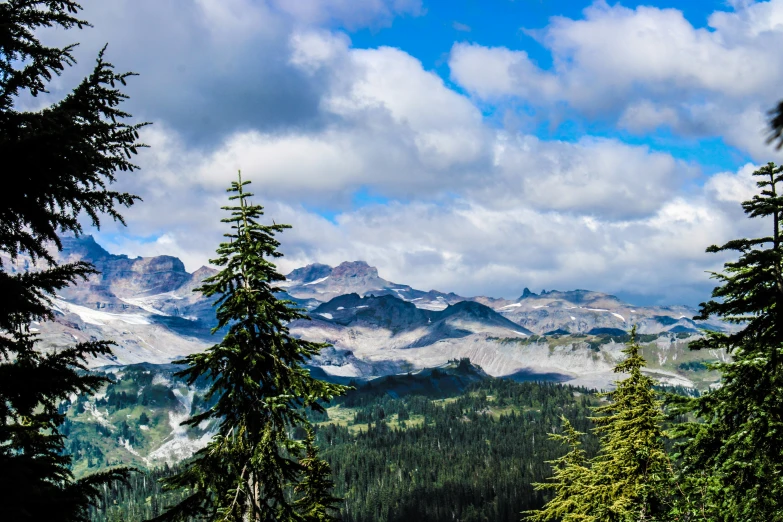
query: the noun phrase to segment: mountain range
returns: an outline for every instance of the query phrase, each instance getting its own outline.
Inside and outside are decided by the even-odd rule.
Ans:
[[[694,321],[695,309],[684,306],[634,306],[608,294],[586,290],[535,292],[526,289],[517,300],[480,296],[467,297],[435,290],[420,290],[383,279],[375,268],[360,260],[333,266],[313,264],[291,271],[279,285],[281,297],[290,298],[308,311],[312,320],[299,320],[289,325],[293,335],[333,344],[309,364],[320,375],[337,381],[364,380],[436,367],[455,359],[468,358],[492,376],[553,379],[602,388],[617,378],[610,371],[622,355],[620,351],[633,324],[642,336],[652,372],[665,383],[701,387],[711,382],[701,363],[726,356],[687,351],[687,342],[705,330],[729,330],[731,326],[716,320]],[[193,290],[215,270],[205,266],[190,274],[180,260],[173,256],[131,257],[109,253],[90,236],[62,238],[63,248],[58,255],[61,262],[83,260],[92,263],[101,272],[59,293],[54,300],[56,320],[33,325],[43,349],[55,349],[77,341],[105,338],[117,342],[113,357],[94,361],[95,366],[147,363],[164,364],[214,344],[218,338],[209,333],[215,324],[212,302]],[[8,272],[37,269],[30,260],[20,259],[13,263],[7,258],[2,262]]]

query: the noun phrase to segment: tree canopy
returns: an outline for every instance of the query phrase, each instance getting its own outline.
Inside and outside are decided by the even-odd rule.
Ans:
[[[687,423],[677,427],[675,434],[682,439],[681,452],[683,481],[691,498],[702,497],[694,517],[710,520],[783,521],[783,447],[780,443],[780,435],[783,431],[783,248],[780,231],[783,203],[777,186],[783,181],[783,167],[770,162],[754,172],[760,192],[741,204],[749,218],[766,218],[770,220],[770,235],[752,239],[735,239],[721,246],[709,246],[708,252],[739,252],[739,259],[724,264],[724,272],[712,274],[721,283],[712,293],[713,299],[701,304],[699,319],[714,315],[744,327],[733,334],[714,332],[690,345],[692,349],[710,350],[730,356],[711,366],[722,373],[721,386],[698,398],[679,401],[679,411],[697,415],[701,422]]]
[[[538,484],[537,489],[554,490],[555,495],[541,510],[528,513],[528,520],[536,522],[556,521],[571,522],[624,522],[654,520],[665,512],[665,487],[671,475],[668,457],[664,448],[663,414],[661,401],[657,398],[653,380],[641,372],[646,364],[641,354],[634,326],[631,343],[623,349],[624,359],[614,367],[615,373],[629,374],[627,378],[616,382],[616,389],[598,395],[608,399],[608,403],[594,408],[595,416],[590,418],[596,426],[593,431],[600,436],[600,450],[594,458],[587,460],[580,446],[580,434],[564,419],[563,433],[550,436],[565,443],[572,449],[565,456],[553,461],[554,474],[549,482]]]
[[[123,472],[111,471],[74,481],[69,468],[70,458],[64,451],[64,437],[57,431],[64,418],[57,406],[72,394],[94,392],[106,379],[84,373],[88,358],[112,353],[110,341],[88,341],[45,354],[36,348],[37,335],[30,327],[31,322],[52,319],[51,300],[55,292],[96,271],[86,262],[59,264],[54,252],[61,247],[59,234],[82,232],[80,218],[86,214],[92,224],[99,227],[101,214],[122,222],[119,207],[130,207],[138,198],[130,194],[109,190],[117,171],[133,171],[136,167],[129,160],[143,144],[137,142],[140,124],[130,125],[121,122],[130,116],[117,107],[127,97],[116,87],[133,73],[116,74],[101,50],[91,73],[64,98],[38,111],[18,110],[18,97],[26,92],[34,97],[47,92],[46,83],[75,62],[72,52],[76,44],[62,48],[46,47],[34,34],[41,27],[81,28],[90,24],[76,17],[80,5],[68,0],[10,0],[0,4],[0,152],[9,181],[0,192],[0,338],[0,500],[4,520],[84,520],[88,505],[97,497],[99,485],[124,476]],[[14,265],[21,257],[29,261],[33,269],[18,271]]]
[[[218,324],[212,333],[228,329],[222,341],[204,352],[192,355],[180,362],[189,366],[179,374],[192,383],[203,377],[213,382],[206,398],[214,401],[214,406],[191,417],[184,424],[192,426],[211,421],[218,422],[217,434],[179,474],[166,481],[168,489],[187,488],[193,493],[156,520],[183,519],[198,516],[230,521],[303,520],[330,521],[335,499],[329,494],[328,465],[318,457],[310,436],[303,440],[294,438],[294,428],[310,427],[305,409],[324,411],[321,403],[343,393],[346,387],[314,379],[303,365],[326,345],[294,338],[288,331],[288,322],[308,318],[292,301],[278,298],[275,283],[284,279],[272,261],[281,256],[275,235],[291,226],[278,224],[262,225],[263,207],[249,203],[252,194],[243,191],[249,181],[242,181],[241,174],[228,190],[235,205],[223,207],[231,215],[221,221],[231,225],[228,241],[221,244],[212,263],[222,268],[217,274],[206,279],[197,291],[216,298]]]

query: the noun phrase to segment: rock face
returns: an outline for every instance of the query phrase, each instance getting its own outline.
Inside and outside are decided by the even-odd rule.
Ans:
[[[314,264],[294,270],[286,276],[286,281],[278,285],[286,290],[289,295],[303,301],[310,301],[313,307],[341,295],[355,293],[360,296],[369,295],[393,295],[407,301],[414,302],[418,308],[437,310],[443,309],[450,304],[465,300],[465,298],[452,293],[445,293],[432,290],[428,292],[414,289],[409,286],[390,282],[380,277],[376,268],[368,265],[365,261],[342,262],[334,268],[321,264]]]
[[[311,362],[314,369],[333,378],[368,378],[441,366],[450,360],[467,357],[493,376],[547,375],[559,380],[576,379],[585,384],[610,382],[616,377],[610,372],[633,324],[650,339],[665,339],[649,349],[667,383],[694,384],[672,369],[684,361],[695,369],[701,360],[684,352],[685,345],[672,351],[671,339],[699,335],[703,329],[724,330],[731,327],[717,321],[694,322],[695,309],[684,307],[635,307],[610,295],[587,290],[532,292],[527,288],[517,301],[479,296],[470,298],[434,290],[423,291],[382,279],[377,269],[360,260],[333,266],[314,264],[294,270],[278,285],[287,297],[309,310],[312,321],[298,320],[288,326],[297,337],[334,344]],[[42,348],[53,349],[84,340],[106,338],[118,342],[114,358],[99,360],[94,364],[164,363],[203,349],[218,341],[209,334],[215,323],[213,301],[195,291],[215,270],[205,266],[189,274],[180,260],[169,255],[134,259],[109,253],[89,237],[64,238],[60,261],[89,260],[101,273],[63,291],[54,301],[57,321],[34,325],[40,335]],[[5,258],[2,265],[11,272],[37,269],[27,259],[10,264]],[[708,353],[705,360],[722,356]]]

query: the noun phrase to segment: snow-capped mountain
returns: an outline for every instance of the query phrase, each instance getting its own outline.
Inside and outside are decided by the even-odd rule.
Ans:
[[[610,372],[632,325],[637,324],[639,333],[647,335],[653,360],[665,381],[691,386],[693,380],[670,370],[674,360],[713,359],[721,354],[694,355],[685,350],[686,339],[704,329],[719,330],[729,327],[718,321],[693,322],[696,310],[682,306],[660,307],[635,307],[607,294],[585,290],[533,293],[526,289],[517,301],[479,296],[470,298],[434,290],[424,291],[383,279],[376,268],[358,260],[332,267],[317,263],[291,271],[279,285],[284,294],[309,310],[312,320],[299,320],[289,326],[295,335],[334,345],[310,363],[326,375],[336,379],[369,378],[438,366],[456,358],[468,357],[491,375],[548,375],[558,379],[604,384],[615,378]],[[215,270],[205,266],[190,274],[179,259],[169,256],[139,258],[110,254],[89,236],[64,238],[60,261],[86,260],[102,272],[62,292],[54,301],[56,321],[33,325],[40,335],[43,349],[51,349],[88,339],[112,339],[118,344],[113,358],[98,360],[95,364],[165,363],[204,349],[218,340],[209,333],[215,323],[212,302],[193,290]],[[2,261],[6,271],[35,270],[29,261]]]

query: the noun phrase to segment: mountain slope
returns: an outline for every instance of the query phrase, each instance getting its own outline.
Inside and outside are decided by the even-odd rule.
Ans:
[[[311,368],[332,379],[365,379],[436,367],[467,356],[494,376],[542,376],[561,380],[586,379],[598,386],[608,385],[614,378],[610,371],[633,323],[649,338],[651,359],[659,359],[663,379],[670,383],[709,385],[699,364],[722,356],[718,354],[689,355],[686,340],[672,344],[670,340],[697,335],[700,329],[724,329],[729,327],[719,321],[693,322],[695,310],[685,307],[634,307],[611,295],[585,290],[534,293],[527,290],[515,301],[485,297],[465,298],[452,293],[421,291],[380,278],[377,269],[359,261],[343,263],[336,267],[314,264],[292,271],[281,285],[291,299],[311,310],[312,321],[297,321],[289,325],[298,336],[335,345],[310,362]],[[65,291],[55,299],[55,321],[32,325],[41,338],[40,347],[54,350],[77,341],[106,338],[118,342],[114,357],[92,361],[96,365],[149,362],[164,363],[201,350],[216,342],[209,332],[215,323],[212,302],[193,290],[216,271],[205,266],[189,274],[180,260],[170,256],[136,258],[108,253],[89,236],[63,239],[62,261],[87,260],[103,272]],[[11,272],[37,269],[28,259],[10,263],[6,255],[2,265]],[[679,364],[691,365],[680,372]]]

